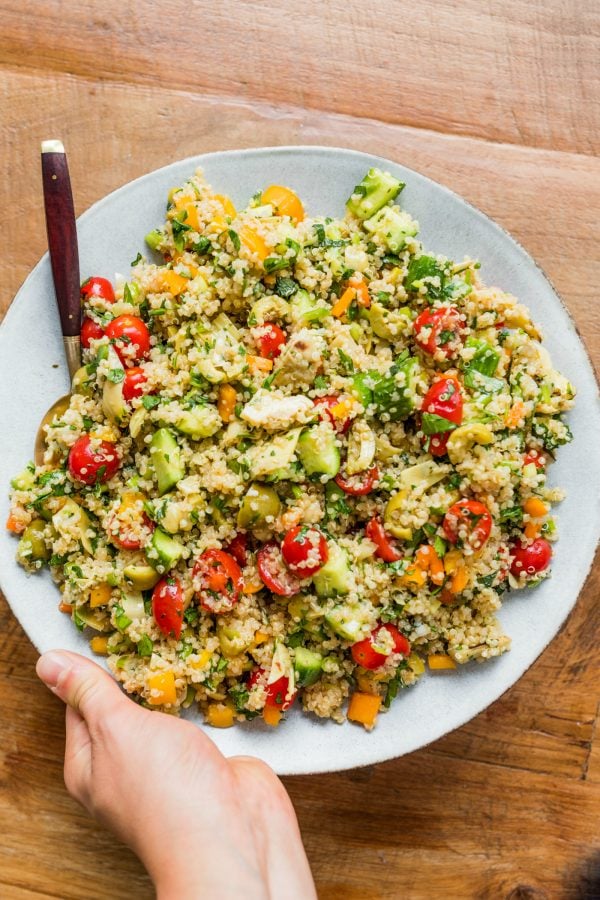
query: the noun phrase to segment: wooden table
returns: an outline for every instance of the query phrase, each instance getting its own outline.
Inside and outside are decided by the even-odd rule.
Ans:
[[[68,148],[78,211],[130,179],[173,160],[207,150],[261,145],[326,144],[352,147],[394,158],[452,187],[509,229],[542,265],[566,301],[596,362],[600,361],[600,318],[597,313],[600,166],[595,155],[600,137],[599,91],[600,7],[591,0],[424,0],[417,4],[387,0],[328,0],[324,2],[167,0],[155,5],[138,0],[73,3],[0,0],[1,201],[0,310],[5,311],[24,277],[45,249],[38,153],[41,138],[61,137]],[[598,575],[594,573],[560,636],[513,689],[473,722],[422,751],[391,763],[337,775],[285,779],[297,810],[319,891],[322,898],[579,898],[600,896],[600,738],[593,736],[598,714]],[[0,897],[139,898],[152,896],[151,885],[136,859],[69,799],[62,782],[63,711],[34,677],[35,652],[2,600],[0,625]]]

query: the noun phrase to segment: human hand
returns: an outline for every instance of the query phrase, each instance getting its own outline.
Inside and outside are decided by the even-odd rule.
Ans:
[[[140,707],[127,698],[109,675],[96,664],[77,654],[53,651],[42,655],[37,664],[37,675],[67,705],[64,777],[68,791],[95,817],[107,825],[139,856],[154,882],[159,900],[209,898],[310,900],[317,897],[292,805],[279,779],[266,764],[249,757],[225,758],[206,734],[191,723]]]

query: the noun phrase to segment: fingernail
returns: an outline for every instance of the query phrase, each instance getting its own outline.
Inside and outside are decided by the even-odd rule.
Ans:
[[[65,658],[61,653],[50,651],[41,656],[38,661],[36,667],[36,672],[39,678],[51,689],[55,688],[61,673],[65,671],[68,667],[68,663]]]

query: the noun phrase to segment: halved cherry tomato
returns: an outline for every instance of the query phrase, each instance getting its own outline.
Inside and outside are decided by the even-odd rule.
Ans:
[[[363,496],[370,493],[379,477],[379,473],[376,466],[372,466],[371,468],[358,475],[347,478],[340,474],[335,477],[336,484],[346,493],[353,496]]]
[[[132,365],[147,357],[150,351],[150,333],[144,322],[138,317],[126,314],[117,317],[110,322],[104,331],[114,344],[115,350],[124,365]]]
[[[92,297],[100,298],[110,303],[115,302],[115,297],[114,290],[110,281],[100,276],[92,276],[83,282],[81,286],[80,293],[83,302],[88,300]]]
[[[398,561],[402,558],[402,554],[394,547],[393,543],[388,537],[381,522],[377,517],[373,517],[367,524],[365,530],[367,538],[377,545],[377,549],[375,555],[389,563]]]
[[[282,711],[287,711],[297,697],[298,691],[294,691],[288,698],[289,686],[289,680],[284,675],[271,684],[267,683],[267,673],[264,667],[258,666],[251,673],[246,683],[247,690],[251,690],[255,686],[260,685],[265,688],[266,694],[265,705],[277,708]]]
[[[406,637],[393,625],[388,623],[376,627],[369,637],[352,645],[351,653],[355,663],[366,669],[376,669],[383,665],[390,654],[383,653],[377,646],[377,638],[384,629],[393,639],[393,648],[392,653],[408,656],[410,652],[410,644]]]
[[[447,358],[457,352],[462,342],[463,325],[459,311],[456,307],[440,307],[436,309],[426,309],[417,317],[414,323],[415,340],[422,350],[433,355],[440,350]]]
[[[458,380],[453,376],[448,376],[439,379],[430,387],[423,400],[420,413],[438,416],[446,420],[453,425],[461,425],[463,416],[463,401]],[[423,434],[422,442],[426,450],[434,456],[445,456],[448,441],[452,428],[448,428],[431,434]]]
[[[338,395],[327,395],[314,400],[315,407],[317,407],[320,418],[330,422],[335,430],[343,434],[347,432],[352,422],[351,418],[339,417],[332,413],[332,409],[340,404],[340,399]]]
[[[239,599],[242,589],[242,575],[239,565],[229,553],[216,549],[209,549],[204,552],[195,563],[192,574],[194,588],[203,608],[212,614],[222,614],[230,611]]]
[[[544,538],[537,538],[532,544],[525,546],[517,544],[510,548],[513,558],[510,569],[512,575],[518,579],[524,572],[528,577],[546,570],[550,564],[552,556],[552,549],[550,544]]]
[[[182,629],[184,609],[184,599],[182,586],[178,579],[171,576],[167,576],[159,581],[154,588],[152,595],[152,613],[161,632],[167,637],[172,636],[178,640]]]
[[[256,326],[251,329],[252,336],[258,348],[261,357],[272,360],[278,357],[281,353],[287,339],[285,333],[281,327],[275,323],[270,322],[266,322],[262,325]]]
[[[97,340],[103,337],[105,332],[99,324],[89,317],[84,317],[81,326],[80,335],[82,348],[89,349],[91,340]]]
[[[88,485],[106,482],[116,474],[120,467],[121,463],[117,450],[114,444],[106,441],[93,438],[86,434],[77,439],[71,448],[68,459],[68,468],[73,479]]]
[[[316,528],[299,525],[287,532],[281,546],[282,556],[289,569],[301,578],[308,578],[318,571],[327,562],[329,554],[327,542],[323,534]]]
[[[523,464],[524,466],[532,464],[539,470],[545,469],[547,465],[547,459],[545,455],[534,449],[532,449],[527,451],[523,458]]]
[[[442,525],[445,535],[450,542],[462,546],[466,544],[476,550],[481,549],[489,537],[492,525],[492,518],[487,507],[482,502],[466,499],[461,499],[447,510]]]
[[[226,550],[242,568],[247,565],[247,534],[239,532],[227,546]]]
[[[140,367],[130,367],[125,372],[125,376],[122,385],[123,398],[128,402],[137,397],[141,396],[146,392],[145,388],[147,384],[147,376],[144,370]]]
[[[302,587],[302,581],[289,570],[285,564],[280,548],[275,541],[270,541],[257,552],[257,566],[259,575],[264,584],[275,594],[281,596],[290,596],[299,592]]]

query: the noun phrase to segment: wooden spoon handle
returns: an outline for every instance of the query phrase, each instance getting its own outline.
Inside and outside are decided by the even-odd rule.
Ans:
[[[72,192],[66,155],[61,141],[43,141],[42,146],[42,175],[48,244],[57,304],[59,309],[63,338],[78,338],[80,333],[80,280],[77,235]]]

